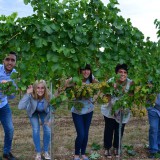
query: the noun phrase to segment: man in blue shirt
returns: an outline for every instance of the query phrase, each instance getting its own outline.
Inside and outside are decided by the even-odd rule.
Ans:
[[[4,158],[7,160],[16,160],[14,156],[13,156],[11,152],[12,142],[13,138],[14,130],[12,119],[12,115],[10,107],[8,103],[8,98],[14,98],[14,96],[8,96],[4,95],[1,89],[0,90],[0,121],[3,127],[5,136],[4,137],[3,157]],[[6,83],[10,81],[13,81],[10,77],[13,72],[17,72],[16,71],[14,68],[16,64],[16,54],[15,52],[11,52],[4,58],[3,63],[4,64],[0,64],[0,83]]]

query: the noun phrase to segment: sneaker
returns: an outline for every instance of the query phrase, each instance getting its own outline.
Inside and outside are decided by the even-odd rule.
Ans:
[[[150,153],[148,157],[150,159],[151,159],[155,158],[156,154],[157,153]]]
[[[118,148],[114,148],[114,154],[116,158],[119,158]]]
[[[50,160],[51,158],[48,152],[45,152],[44,155],[45,160]]]
[[[87,157],[83,158],[83,160],[90,160],[88,159],[90,158]]]
[[[82,156],[82,160],[89,160],[89,158],[87,156],[83,155]]]
[[[3,154],[3,158],[6,160],[16,160],[16,159],[12,154],[11,152],[7,154]]]
[[[73,158],[73,160],[82,160],[78,157],[80,156],[75,155]]]
[[[35,160],[41,160],[41,154],[39,153],[38,152],[35,158]]]
[[[104,155],[109,159],[111,159],[112,158],[111,151],[110,149],[106,149]]]
[[[73,160],[82,160],[79,158],[73,158]]]

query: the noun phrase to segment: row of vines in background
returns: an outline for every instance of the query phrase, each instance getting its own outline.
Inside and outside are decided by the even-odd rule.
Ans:
[[[160,92],[160,83],[159,79],[160,75],[160,41],[156,42],[152,42],[149,38],[145,39],[143,33],[137,28],[133,26],[129,18],[126,20],[118,14],[120,12],[117,0],[110,0],[106,7],[100,0],[65,0],[61,1],[57,0],[52,0],[48,1],[44,0],[39,1],[35,0],[24,0],[25,5],[26,4],[30,3],[33,8],[34,14],[30,16],[19,18],[16,12],[9,16],[0,15],[0,57],[1,59],[11,50],[18,52],[17,67],[18,75],[12,77],[18,78],[17,85],[20,90],[25,91],[27,86],[32,83],[37,79],[44,79],[53,84],[53,91],[55,91],[57,85],[62,78],[73,77],[74,82],[79,83],[78,67],[86,65],[86,63],[90,63],[92,67],[94,76],[102,83],[114,75],[114,68],[119,63],[126,63],[129,67],[129,76],[135,83],[136,86],[141,88],[135,93],[136,104],[142,105],[142,100],[146,100],[146,96],[153,97],[153,93],[155,94]],[[157,30],[157,37],[160,37],[160,21],[156,19],[154,23]],[[152,82],[153,86],[151,91],[147,87],[147,82]]]

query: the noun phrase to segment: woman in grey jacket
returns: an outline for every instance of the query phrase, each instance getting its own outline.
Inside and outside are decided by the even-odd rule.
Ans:
[[[24,109],[26,110],[32,126],[32,132],[33,140],[37,154],[35,158],[35,160],[41,160],[41,155],[40,136],[40,121],[39,123],[40,119],[43,127],[43,147],[44,153],[43,155],[46,160],[50,160],[50,156],[48,152],[49,148],[50,141],[51,137],[51,130],[48,124],[48,116],[50,113],[49,108],[50,104],[49,103],[51,95],[49,90],[48,89],[45,81],[43,80],[37,80],[34,84],[29,86],[26,93],[20,101],[18,107],[20,109]]]

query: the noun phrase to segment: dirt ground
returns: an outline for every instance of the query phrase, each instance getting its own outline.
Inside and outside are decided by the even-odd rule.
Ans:
[[[52,123],[52,141],[50,151],[52,154],[52,160],[71,160],[74,152],[74,142],[76,134],[70,112],[64,107],[60,108],[62,109],[57,110],[56,114],[54,115],[54,119]],[[124,136],[122,142],[122,146],[123,146],[121,159],[128,160],[147,160],[148,154],[147,148],[148,140],[148,124],[147,117],[139,118],[138,117],[134,118],[132,117],[130,121],[126,125]],[[33,146],[31,126],[28,118],[25,111],[17,110],[17,103],[13,103],[11,109],[12,107],[14,126],[15,130],[13,143],[12,152],[17,158],[19,160],[34,160],[35,155],[34,144]],[[104,122],[103,117],[100,112],[100,108],[96,107],[90,129],[87,151],[89,157],[92,153],[97,153],[101,156],[97,160],[106,160],[106,157],[104,156],[103,143],[103,138]],[[2,154],[3,140],[4,136],[2,127],[0,124],[0,158]],[[135,156],[129,156],[127,147],[132,147],[136,154]],[[95,151],[91,148],[93,143],[94,143],[100,146],[99,150]],[[112,158],[115,159],[115,157]]]

